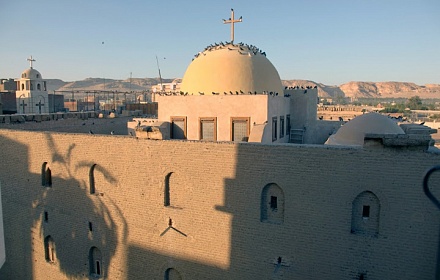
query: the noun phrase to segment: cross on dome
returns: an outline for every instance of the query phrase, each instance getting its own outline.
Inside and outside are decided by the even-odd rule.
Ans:
[[[223,19],[223,23],[226,24],[231,24],[231,43],[233,43],[234,39],[234,24],[238,22],[242,22],[242,16],[240,16],[240,18],[236,20],[235,18],[234,20],[234,11],[235,10],[231,9],[231,18],[228,20]]]
[[[33,62],[36,61],[36,60],[32,58],[32,56],[29,57],[31,58],[29,58],[26,60],[30,62],[30,68],[33,68]]]

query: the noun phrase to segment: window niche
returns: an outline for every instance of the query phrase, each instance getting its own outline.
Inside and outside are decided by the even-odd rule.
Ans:
[[[369,191],[366,191],[361,193],[356,197],[352,203],[352,212],[351,233],[358,234],[363,234],[367,235],[376,236],[379,232],[380,206],[380,202],[377,196],[373,193]]]
[[[170,194],[170,185],[171,177],[173,173],[172,171],[165,176],[164,189],[164,206],[169,206],[171,205]]]
[[[240,142],[248,142],[250,131],[250,118],[246,117],[231,117],[231,124],[230,129],[231,141]]]
[[[186,139],[187,135],[187,121],[186,117],[180,116],[172,116],[170,122],[170,138],[173,139]]]
[[[90,169],[89,172],[89,188],[90,194],[95,194],[96,191],[95,186],[95,179],[94,172],[96,165],[97,164],[93,164]]]
[[[273,117],[272,120],[272,141],[276,141],[277,139],[278,130],[276,129],[278,128],[277,117]]]
[[[167,280],[182,280],[182,278],[178,270],[174,268],[168,268],[165,272],[164,279]]]
[[[200,140],[212,141],[216,141],[217,139],[217,118],[213,117],[214,118],[199,118],[199,123],[200,131],[199,129]]]
[[[284,116],[280,116],[280,135],[279,137],[280,139],[284,137],[285,133],[284,129],[285,127],[285,121]]]
[[[291,123],[290,119],[290,115],[286,115],[286,136],[287,134],[290,138]]]
[[[51,236],[49,235],[45,238],[44,242],[45,250],[45,258],[47,262],[54,263],[56,258],[55,251],[55,244]]]
[[[273,223],[274,224],[282,224],[284,220],[284,193],[282,189],[276,184],[272,183],[265,186],[262,191],[261,200],[261,218],[260,216],[261,222]]]
[[[41,175],[41,180],[42,186],[47,187],[51,187],[52,185],[52,177],[51,170],[48,166],[47,168],[47,162],[45,162],[42,164]]]
[[[91,247],[90,251],[89,252],[89,260],[90,276],[97,278],[99,278],[103,277],[103,276],[102,255],[100,250],[96,247]]]

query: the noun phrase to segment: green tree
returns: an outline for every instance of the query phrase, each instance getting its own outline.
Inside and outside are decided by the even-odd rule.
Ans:
[[[410,98],[409,98],[406,104],[406,106],[412,110],[414,110],[421,109],[422,105],[422,101],[420,97],[418,96],[414,96]]]

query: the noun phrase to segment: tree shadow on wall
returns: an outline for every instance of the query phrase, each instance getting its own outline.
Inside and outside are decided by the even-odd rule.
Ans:
[[[70,144],[64,152],[58,149],[53,137],[48,133],[46,137],[46,143],[51,153],[32,151],[32,155],[28,156],[30,150],[26,145],[0,137],[0,143],[7,143],[7,149],[3,149],[0,153],[2,158],[10,159],[10,164],[5,164],[0,176],[2,187],[6,251],[6,262],[0,273],[0,279],[25,279],[40,278],[48,274],[56,275],[57,271],[61,271],[67,278],[87,277],[97,273],[93,258],[99,258],[99,274],[105,276],[119,241],[127,230],[126,222],[120,211],[110,198],[102,195],[92,195],[88,190],[88,171],[83,169],[92,165],[85,162],[73,165],[72,156],[75,152],[75,143]],[[30,173],[31,158],[41,158],[41,164],[48,163],[43,166],[40,174]],[[101,167],[95,170],[107,178],[109,184],[116,184],[117,180],[106,170]],[[100,256],[91,256],[92,248],[96,248],[101,252]],[[51,174],[63,174],[63,178],[55,176],[51,178]],[[118,228],[117,224],[123,224],[122,229]]]

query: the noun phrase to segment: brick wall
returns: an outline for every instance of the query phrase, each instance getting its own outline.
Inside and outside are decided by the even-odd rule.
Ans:
[[[431,279],[435,278],[440,239],[439,212],[423,193],[421,183],[425,170],[439,162],[439,154],[401,149],[368,149],[324,146],[241,144],[225,142],[157,141],[123,137],[0,130],[0,153],[3,163],[0,171],[6,246],[6,262],[0,272],[0,279],[90,279],[89,250],[94,246],[102,252],[102,274],[108,279],[163,279],[168,268],[171,275],[187,279],[357,279],[363,273],[366,279]],[[351,232],[352,201],[365,190],[374,193],[380,201],[379,228],[377,236]],[[262,190],[267,184],[276,184],[282,191],[273,192],[283,197],[284,215],[282,222],[261,221]],[[46,262],[44,240],[49,234],[55,243],[55,262]],[[42,164],[51,169],[52,187],[42,187]],[[90,195],[90,169],[96,163],[93,173],[95,193]],[[440,182],[440,175],[434,174],[431,181],[434,186]],[[166,176],[169,176],[169,194],[164,193]],[[170,206],[164,206],[164,195],[169,195]]]

